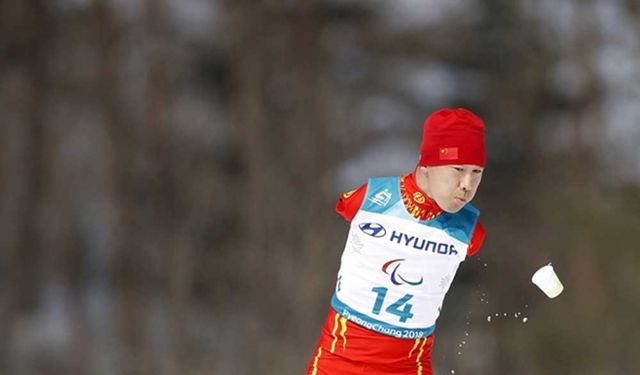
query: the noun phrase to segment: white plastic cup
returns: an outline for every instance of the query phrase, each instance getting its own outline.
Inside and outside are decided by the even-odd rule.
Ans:
[[[562,292],[564,288],[561,282],[557,276],[551,264],[542,267],[534,273],[531,280],[536,285],[550,298],[554,298],[558,296]]]

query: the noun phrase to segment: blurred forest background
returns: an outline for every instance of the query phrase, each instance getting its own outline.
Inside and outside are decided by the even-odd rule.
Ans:
[[[475,202],[489,235],[480,254],[464,262],[443,307],[433,356],[436,374],[608,374],[636,374],[640,368],[640,271],[640,252],[634,235],[640,226],[640,3],[636,0],[262,0],[0,0],[0,374],[222,374],[304,374],[327,311],[348,226],[333,210],[338,194],[361,185],[367,177],[404,174],[416,165],[422,122],[434,108],[468,106],[487,122],[489,163]],[[566,287],[562,296],[550,301],[529,281],[533,271],[551,261]]]

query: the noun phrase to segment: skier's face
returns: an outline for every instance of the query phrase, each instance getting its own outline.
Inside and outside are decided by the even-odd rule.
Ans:
[[[453,213],[458,212],[466,204],[472,200],[481,181],[484,168],[473,165],[444,165],[442,166],[419,166],[416,171],[416,178],[419,187],[446,212]]]

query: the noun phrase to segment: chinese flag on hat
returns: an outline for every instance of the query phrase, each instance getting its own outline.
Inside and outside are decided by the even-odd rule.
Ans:
[[[484,167],[486,163],[486,155],[484,137],[485,123],[476,115],[470,111],[462,108],[452,109],[445,108],[432,113],[426,120],[423,127],[423,136],[421,148],[419,165],[430,166],[453,164],[468,164]]]

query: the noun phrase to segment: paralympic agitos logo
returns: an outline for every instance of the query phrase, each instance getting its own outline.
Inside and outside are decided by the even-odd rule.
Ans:
[[[419,280],[410,280],[406,279],[400,274],[399,269],[402,263],[406,259],[399,258],[401,259],[395,259],[387,262],[382,266],[382,270],[385,274],[390,275],[391,282],[396,285],[401,285],[404,283],[414,286],[419,285],[423,283],[423,279],[421,276]]]

